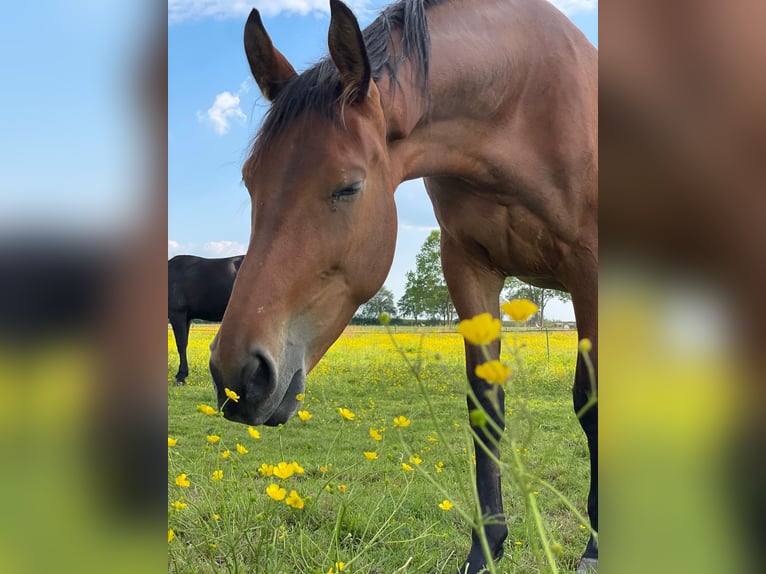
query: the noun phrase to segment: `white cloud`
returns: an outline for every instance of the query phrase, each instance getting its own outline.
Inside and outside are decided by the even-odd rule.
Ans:
[[[417,225],[406,223],[399,223],[398,227],[400,231],[426,231],[431,232],[429,231],[439,230],[438,226]]]
[[[214,103],[204,114],[198,111],[197,116],[198,120],[205,121],[211,125],[214,131],[220,135],[224,135],[229,131],[231,118],[237,118],[244,121],[246,117],[240,106],[240,100],[239,91],[235,94],[225,91],[216,95]]]
[[[281,13],[288,13],[304,15],[314,12],[329,13],[329,0],[194,0],[168,0],[168,20],[170,24],[209,18],[219,19],[247,17],[252,8],[257,8],[263,16],[274,16]],[[371,0],[346,0],[347,5],[358,14],[367,12]]]
[[[180,243],[177,241],[168,239],[168,257],[172,257],[172,256],[180,254],[188,250],[188,246]]]
[[[598,9],[598,0],[548,0],[564,13],[570,16],[576,13],[594,11]]]
[[[243,254],[246,250],[246,246],[244,244],[233,241],[224,240],[220,241],[214,241],[203,244],[202,250],[205,254],[217,257],[226,257]]]

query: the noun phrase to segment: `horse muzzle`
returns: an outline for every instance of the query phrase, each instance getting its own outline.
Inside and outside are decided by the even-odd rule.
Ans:
[[[211,354],[210,365],[219,408],[226,419],[245,424],[275,426],[287,422],[298,410],[300,403],[295,396],[305,391],[305,372],[300,355],[288,352],[279,365],[273,360],[268,352],[260,349],[252,349],[238,368],[225,370],[220,363],[215,352]],[[227,387],[240,397],[235,401],[226,395]],[[225,376],[227,371],[235,376]]]

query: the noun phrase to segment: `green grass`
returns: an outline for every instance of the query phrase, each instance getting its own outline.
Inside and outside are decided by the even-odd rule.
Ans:
[[[168,526],[177,536],[168,546],[168,572],[199,573],[209,572],[326,573],[339,561],[345,562],[345,572],[374,574],[456,572],[470,545],[470,524],[456,511],[461,508],[470,513],[470,469],[473,449],[468,435],[462,338],[458,334],[399,329],[395,335],[398,345],[422,367],[421,375],[446,441],[439,441],[417,382],[385,332],[374,328],[350,327],[309,376],[303,407],[313,415],[307,422],[295,418],[281,428],[259,427],[260,439],[250,438],[247,427],[196,411],[198,403],[215,404],[207,365],[208,347],[216,326],[194,326],[190,335],[188,386],[171,386],[179,361],[169,332],[169,436],[179,439],[168,455]],[[571,407],[571,389],[577,340],[576,333],[550,333],[550,362],[543,333],[505,334],[508,348],[516,341],[524,364],[507,388],[521,395],[507,398],[508,427],[516,427],[519,452],[529,473],[550,483],[584,513],[588,482],[587,445]],[[557,561],[561,572],[573,571],[588,538],[577,517],[551,492],[540,485],[535,496],[553,542],[563,547]],[[504,504],[510,532],[498,572],[539,572],[530,544],[534,537],[521,495],[507,477],[504,486]],[[261,476],[257,470],[263,463],[274,464],[297,461],[306,473],[283,480]],[[264,489],[275,481],[306,501],[301,511],[269,498]],[[423,460],[412,473],[401,469],[413,453]],[[413,422],[404,429],[394,428],[393,419],[403,414]],[[186,472],[191,483],[189,489],[176,486],[174,477]],[[355,413],[355,421],[344,420],[337,412],[343,406]],[[437,506],[446,497],[457,507],[445,512]],[[224,470],[224,480],[213,482],[210,477],[216,469]],[[383,441],[372,440],[369,428],[380,429]],[[205,436],[219,434],[222,441],[211,446]],[[169,503],[180,500],[189,506],[175,511]],[[378,452],[378,460],[366,460],[363,451]],[[249,449],[247,455],[236,454],[237,442]],[[232,451],[228,459],[220,458],[225,449]]]

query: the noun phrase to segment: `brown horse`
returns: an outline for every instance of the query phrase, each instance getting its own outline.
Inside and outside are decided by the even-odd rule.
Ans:
[[[442,231],[441,255],[448,287],[460,319],[486,312],[499,317],[499,295],[506,276],[517,276],[538,286],[568,290],[572,295],[580,336],[592,339],[594,360],[597,347],[597,51],[567,18],[545,0],[403,0],[387,8],[363,33],[351,11],[339,0],[330,0],[329,57],[299,75],[273,45],[255,9],[245,25],[244,48],[255,80],[271,105],[242,173],[253,207],[251,241],[221,327],[211,347],[211,366],[220,405],[225,401],[224,386],[240,394],[239,402],[225,404],[225,417],[242,423],[275,425],[286,422],[298,409],[296,394],[304,392],[305,378],[346,326],[357,308],[379,290],[392,263],[397,229],[394,193],[398,183],[423,176]],[[499,470],[494,460],[476,445],[477,488],[484,513],[496,519],[485,529],[493,557],[484,557],[476,531],[464,571],[475,573],[502,554],[507,531],[503,515]],[[592,478],[587,509],[597,531],[597,411],[594,407],[581,420],[590,448]],[[479,348],[466,344],[466,370],[473,389],[482,402],[488,385],[474,374],[475,366],[484,360]],[[578,358],[573,396],[576,412],[588,401],[592,387],[582,358]],[[581,568],[597,565],[597,544],[591,538]],[[480,439],[493,446],[499,437],[487,437],[485,428],[475,428]],[[493,344],[490,354],[499,356],[499,343]]]

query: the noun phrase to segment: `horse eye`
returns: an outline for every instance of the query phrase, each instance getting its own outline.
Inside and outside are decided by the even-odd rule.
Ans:
[[[349,199],[363,189],[363,181],[357,181],[348,186],[342,188],[337,190],[332,193],[332,198],[335,200],[340,200]]]

